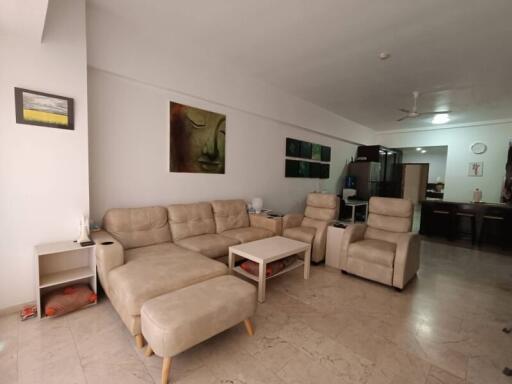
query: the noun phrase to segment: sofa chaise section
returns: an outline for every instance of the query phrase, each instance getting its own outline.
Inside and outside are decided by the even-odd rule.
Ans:
[[[140,324],[140,309],[145,301],[169,292],[215,277],[227,274],[227,268],[224,264],[193,251],[185,249],[171,242],[171,235],[167,218],[167,209],[163,207],[112,209],[107,212],[104,218],[104,230],[92,234],[93,238],[97,244],[96,250],[98,274],[102,285],[111,302],[130,331],[136,338],[137,346],[143,346]]]

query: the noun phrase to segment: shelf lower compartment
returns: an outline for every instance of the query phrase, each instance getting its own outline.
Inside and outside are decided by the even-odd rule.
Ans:
[[[266,280],[268,280],[279,276],[292,270],[304,265],[304,261],[299,259],[296,260],[296,261],[287,267],[275,274],[269,277],[266,277]],[[238,266],[233,269],[233,270],[247,278],[257,282],[259,281],[259,277],[248,272],[244,270],[239,266]]]
[[[76,268],[57,272],[41,276],[39,284],[39,288],[45,288],[61,284],[95,276],[96,272],[92,270],[88,265],[84,267]]]

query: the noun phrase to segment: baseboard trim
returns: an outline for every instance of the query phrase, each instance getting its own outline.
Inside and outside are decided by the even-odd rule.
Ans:
[[[19,313],[25,306],[31,305],[35,305],[37,303],[33,302],[29,302],[21,304],[20,304],[9,307],[4,308],[0,309],[0,317],[10,315],[15,313]]]

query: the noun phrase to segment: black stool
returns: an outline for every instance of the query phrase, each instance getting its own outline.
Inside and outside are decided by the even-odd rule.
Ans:
[[[453,223],[454,227],[452,229],[454,238],[458,238],[462,235],[466,234],[470,235],[472,244],[476,244],[476,213],[472,204],[460,204],[458,207],[454,217]],[[469,227],[469,231],[465,230]]]
[[[454,215],[453,206],[441,203],[433,203],[430,218],[428,225],[432,234],[437,235],[444,235],[450,241],[453,237],[453,227]]]
[[[479,240],[479,244],[481,244],[483,239],[490,238],[494,237],[494,241],[498,243],[505,250],[507,243],[507,218],[504,214],[503,210],[499,208],[491,207],[487,207],[484,214],[482,223],[482,227],[480,236]],[[490,230],[494,229],[495,231]]]

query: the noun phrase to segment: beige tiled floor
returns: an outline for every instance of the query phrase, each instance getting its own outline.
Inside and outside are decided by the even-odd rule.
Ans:
[[[304,281],[300,269],[269,283],[266,303],[258,306],[258,313],[255,319],[256,336],[247,337],[242,324],[174,358],[171,379],[173,383],[221,383],[225,384],[276,383],[460,384],[511,384],[512,379],[501,374],[503,366],[512,364],[512,335],[502,334],[501,329],[512,322],[512,257],[470,250],[436,243],[423,242],[421,273],[405,292],[398,293],[389,288],[321,267],[313,267],[310,281]],[[56,319],[19,322],[16,315],[0,318],[0,383],[159,383],[161,359],[155,356],[146,359],[134,345],[132,339],[107,300],[103,300],[99,305]]]

